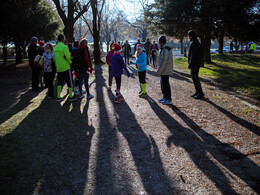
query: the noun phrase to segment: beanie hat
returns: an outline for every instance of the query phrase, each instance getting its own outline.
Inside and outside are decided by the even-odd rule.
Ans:
[[[143,48],[141,44],[137,44],[136,49],[140,48],[141,49],[143,50]]]
[[[120,52],[122,49],[122,48],[119,44],[115,43],[112,45],[113,50],[118,51],[116,52]]]
[[[159,42],[162,43],[166,43],[166,37],[163,35],[159,37]]]
[[[195,31],[191,30],[189,31],[188,32],[188,36],[192,37],[196,37],[196,35]]]
[[[38,43],[40,47],[42,47],[46,44],[42,41],[39,41]]]

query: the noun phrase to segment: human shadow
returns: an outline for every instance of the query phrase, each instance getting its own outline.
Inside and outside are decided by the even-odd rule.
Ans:
[[[203,101],[204,101],[218,109],[218,110],[227,116],[232,120],[237,123],[249,130],[256,134],[256,135],[260,136],[260,127],[241,118],[235,115],[223,108],[211,101],[212,100],[207,99],[203,99]]]
[[[48,100],[43,100],[39,107],[29,113],[25,119],[10,133],[0,138],[0,193],[3,194],[58,194],[84,194],[88,167],[90,146],[92,137],[94,133],[94,128],[88,125],[88,121],[84,118],[80,116],[80,101],[75,104],[66,101],[63,106],[54,101]]]
[[[232,187],[229,180],[217,164],[208,157],[207,152],[214,158],[222,165],[235,175],[244,181],[250,187],[255,191],[259,193],[260,170],[258,165],[256,164],[245,155],[231,146],[227,144],[221,142],[211,135],[202,129],[191,119],[185,114],[176,107],[171,105],[172,110],[182,119],[189,128],[185,128],[180,124],[169,114],[157,104],[151,97],[149,102],[151,107],[160,119],[169,130],[172,134],[167,141],[167,146],[170,147],[171,143],[184,148],[191,158],[192,160],[199,168],[211,181],[215,183],[218,189],[224,194],[236,194],[235,190]],[[228,176],[232,178],[231,174]]]
[[[109,116],[104,99],[103,88],[106,88],[106,81],[102,75],[103,74],[102,65],[95,65],[96,83],[96,97],[98,108],[97,112],[99,115],[99,134],[97,148],[98,146],[97,152],[95,180],[95,194],[114,194],[117,192],[115,180],[115,174],[112,167],[111,156],[113,152],[117,150],[118,146],[118,141],[116,133],[116,129],[112,127],[110,123]]]
[[[132,155],[134,160],[135,165],[140,176],[145,189],[148,194],[173,194],[177,191],[176,186],[173,186],[170,180],[167,176],[163,166],[158,147],[155,142],[152,136],[147,136],[144,132],[142,128],[139,124],[136,118],[128,104],[125,102],[120,105],[114,105],[114,109],[118,117],[116,118],[118,130],[123,134],[127,141]],[[111,100],[115,100],[115,96],[112,93],[108,93]]]

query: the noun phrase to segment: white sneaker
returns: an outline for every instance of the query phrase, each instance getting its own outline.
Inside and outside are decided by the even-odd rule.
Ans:
[[[85,97],[85,95],[84,94],[80,95],[79,99],[80,98],[81,99]]]
[[[166,100],[166,99],[160,103],[164,104],[162,105],[172,105],[172,101],[170,100]]]
[[[87,99],[91,99],[95,96],[91,94],[87,96]]]

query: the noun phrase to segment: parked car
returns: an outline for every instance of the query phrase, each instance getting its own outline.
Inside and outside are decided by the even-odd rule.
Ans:
[[[219,52],[215,49],[210,49],[210,53],[213,54],[217,53]]]

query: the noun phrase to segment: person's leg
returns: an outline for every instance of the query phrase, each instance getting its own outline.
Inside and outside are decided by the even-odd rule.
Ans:
[[[130,54],[128,52],[127,57],[127,63],[130,64],[129,62]]]
[[[72,85],[73,87],[72,80],[72,76],[70,68],[69,70],[65,71],[64,74],[65,80],[67,84],[69,91],[69,97],[72,98],[73,98],[73,96],[72,91],[73,93]]]
[[[169,82],[169,75],[161,75],[161,83],[163,95],[166,100],[171,100],[171,90]]]
[[[51,72],[50,75],[49,89],[49,96],[53,97],[54,96],[53,91],[53,87],[54,83],[53,85],[55,74],[55,72]]]
[[[88,82],[89,78],[89,74],[87,73],[87,69],[84,69],[83,73],[83,77],[86,91],[88,96],[90,95]]]
[[[83,79],[83,75],[82,70],[79,70],[78,73],[78,79],[79,83],[78,84],[80,95],[84,94],[82,92]]]
[[[109,78],[109,88],[111,89],[113,77],[112,72],[112,66],[108,66]]]
[[[60,94],[61,94],[62,87],[64,83],[64,72],[58,72],[57,76],[58,78],[57,93],[57,98],[61,98]]]
[[[44,83],[47,88],[48,88],[48,92],[47,93],[49,97],[50,95],[50,76],[49,72],[44,72]]]
[[[199,79],[198,75],[199,73],[199,68],[191,68],[191,75],[194,85],[196,92],[194,95],[191,96],[194,97],[198,95],[204,96],[201,85]]]
[[[145,95],[146,95],[146,71],[141,71],[143,72],[139,72],[139,78],[142,90],[142,94]]]
[[[121,98],[120,95],[121,80],[121,76],[116,76],[118,77],[115,77],[117,89],[116,88],[116,93],[115,102],[120,103]]]

